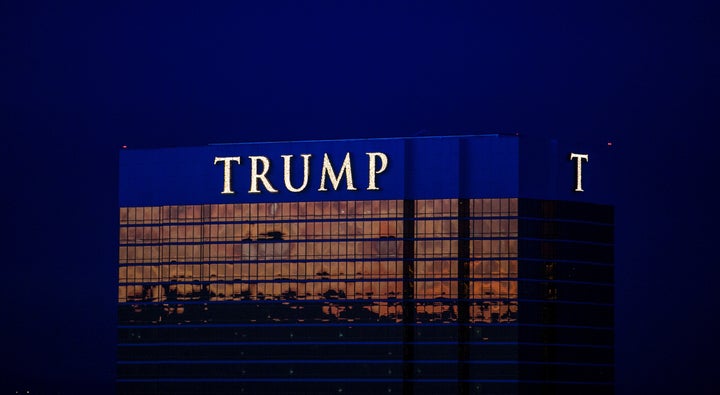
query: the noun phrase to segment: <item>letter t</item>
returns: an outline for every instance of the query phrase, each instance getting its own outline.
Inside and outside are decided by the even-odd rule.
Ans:
[[[224,163],[224,186],[223,190],[220,194],[232,194],[236,193],[231,189],[231,162],[237,162],[237,164],[240,164],[241,157],[215,157],[213,165],[217,165],[220,161]]]
[[[576,187],[574,191],[579,192],[584,192],[582,185],[582,164],[583,158],[587,162],[589,162],[589,154],[581,154],[571,153],[570,160],[574,160],[577,159],[576,176]]]

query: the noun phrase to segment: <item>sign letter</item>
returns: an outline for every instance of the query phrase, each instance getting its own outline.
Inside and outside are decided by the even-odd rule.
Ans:
[[[570,160],[574,160],[577,159],[576,176],[576,187],[574,191],[579,192],[584,192],[582,185],[582,161],[584,160],[589,163],[589,154],[582,154],[570,153]]]
[[[284,160],[284,180],[286,188],[291,192],[299,192],[303,191],[306,187],[308,183],[309,177],[309,159],[311,156],[311,154],[300,154],[303,159],[303,181],[302,185],[298,188],[293,187],[291,183],[291,160],[294,155],[281,155]]]
[[[326,176],[330,178],[333,187],[336,191],[344,173],[345,177],[346,175],[347,190],[357,190],[353,184],[352,172],[350,160],[350,153],[348,152],[345,157],[342,166],[338,175],[335,174],[331,163],[327,153],[324,154],[324,158],[321,179],[320,187],[317,191],[328,191],[325,186]]]
[[[241,157],[215,157],[213,165],[217,165],[220,161],[224,163],[224,185],[223,190],[220,194],[235,194],[231,187],[231,162],[237,162],[238,166],[240,163]]]
[[[248,156],[251,161],[251,185],[249,193],[258,193],[262,192],[258,189],[258,185],[257,181],[260,180],[268,191],[274,193],[279,191],[273,188],[273,187],[267,179],[266,175],[270,168],[270,163],[267,157],[261,156]],[[262,173],[258,173],[258,161],[262,162],[263,166]]]
[[[367,190],[379,190],[380,188],[376,186],[376,175],[381,173],[385,171],[387,167],[388,161],[387,155],[381,152],[370,152],[365,154],[369,156],[369,184]],[[379,170],[376,170],[376,164],[375,157],[379,157],[381,161],[381,165]]]

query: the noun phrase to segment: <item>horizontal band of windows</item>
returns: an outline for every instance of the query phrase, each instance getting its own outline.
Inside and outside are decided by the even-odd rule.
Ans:
[[[505,252],[495,252],[491,255],[481,257],[459,258],[457,252],[435,253],[417,253],[415,258],[402,258],[402,256],[385,256],[369,254],[360,254],[356,257],[350,257],[335,253],[302,254],[302,258],[291,259],[287,258],[267,259],[234,259],[207,257],[203,257],[198,254],[194,256],[164,259],[159,256],[151,257],[121,258],[118,263],[118,267],[159,267],[171,265],[228,265],[279,264],[319,264],[332,263],[349,264],[358,263],[363,264],[412,262],[416,263],[451,262],[467,262],[471,264],[478,264],[486,262],[509,261],[517,262],[520,257],[517,253]]]
[[[614,267],[609,265],[601,265],[581,264],[570,262],[563,262],[546,260],[530,261],[520,259],[517,265],[519,277],[536,279],[541,281],[550,278],[554,280],[565,280],[583,282],[589,282],[595,284],[609,284],[614,283]]]
[[[234,365],[117,365],[117,373],[120,378],[139,378],[154,377],[171,378],[175,377],[192,378],[232,378],[241,377],[264,378],[280,377],[285,378],[306,378],[310,377],[327,378],[337,378],[351,376],[358,379],[377,378],[397,378],[402,377],[402,367],[395,364],[364,364],[327,364],[321,365],[303,364],[281,365],[252,365],[248,364]],[[470,373],[466,378],[479,379],[518,379],[519,366],[510,364],[488,365],[478,365],[468,364]],[[458,370],[456,364],[433,364],[431,365],[414,365],[414,379],[449,379],[458,377]],[[597,367],[571,367],[574,369],[597,370]],[[377,393],[377,391],[360,391],[364,393]],[[556,367],[560,370],[565,368]],[[566,377],[555,377],[559,379]]]
[[[331,216],[316,216],[306,217],[299,215],[293,218],[281,219],[253,219],[249,220],[237,219],[221,219],[215,220],[199,219],[196,221],[177,221],[130,223],[120,223],[120,227],[129,228],[133,228],[151,226],[187,226],[210,225],[252,225],[306,223],[310,224],[327,223],[343,223],[366,222],[391,221],[447,221],[468,220],[472,221],[503,220],[519,220],[523,219],[532,220],[538,219],[534,217],[520,217],[511,215],[467,216],[466,217],[442,215],[436,216],[416,215],[415,217],[393,216],[384,216],[377,213],[372,216],[365,217],[360,215],[343,217]],[[590,222],[576,221],[558,220],[558,222],[572,222],[594,224]],[[543,219],[546,223],[549,220]]]
[[[130,302],[119,302],[118,305],[122,306],[183,305],[199,304],[206,305],[231,304],[245,303],[246,304],[320,304],[324,303],[339,304],[390,303],[416,303],[420,305],[428,304],[431,305],[435,304],[452,305],[463,302],[467,302],[472,305],[476,305],[482,303],[511,303],[515,304],[519,302],[524,303],[560,304],[594,306],[605,307],[614,307],[614,303],[582,302],[578,301],[512,298],[454,298],[450,297],[444,298],[414,298],[410,299],[394,298],[379,298],[347,299],[343,298],[333,299],[263,299],[241,300],[204,301],[198,300],[148,302],[144,301]]]
[[[578,219],[565,218],[551,217],[542,217],[526,215],[519,215],[511,218],[520,220],[524,221],[528,221],[532,223],[538,222],[547,223],[561,223],[575,224],[595,226],[603,228],[614,228],[614,223],[610,222],[602,222]],[[500,217],[496,219],[503,219],[509,217]]]
[[[518,214],[524,216],[543,218],[579,219],[589,221],[607,223],[612,223],[614,219],[614,209],[612,206],[580,202],[532,199],[522,198],[518,200]]]
[[[222,324],[214,323],[192,324],[185,323],[179,324],[175,323],[171,324],[155,324],[149,325],[145,324],[131,325],[126,325],[122,324],[117,326],[118,329],[158,329],[162,330],[167,329],[177,330],[205,328],[270,328],[281,327],[285,328],[322,327],[378,327],[403,328],[407,326],[416,327],[499,327],[503,328],[525,326],[516,322],[480,323],[474,323],[460,324],[456,322],[441,323],[431,322],[425,323],[415,322],[411,323],[395,322],[325,322],[321,323],[309,322],[279,323],[238,323]]]
[[[470,277],[461,279],[456,277],[431,277],[429,275],[405,280],[401,277],[363,278],[306,279],[276,278],[271,278],[251,280],[192,280],[184,281],[180,280],[160,281],[134,281],[120,282],[120,286],[141,286],[146,287],[187,285],[188,286],[206,286],[218,284],[234,284],[241,285],[264,284],[320,284],[339,283],[346,284],[361,283],[388,284],[393,284],[405,282],[414,283],[440,282],[444,283],[459,282],[482,283],[510,282],[517,281],[517,278],[505,277],[496,277],[476,278]],[[561,280],[550,280],[541,282],[546,283],[560,282]],[[292,297],[303,297],[308,295],[304,294],[302,295],[295,295]]]
[[[369,326],[355,325],[346,322],[345,325],[307,326],[271,326],[265,325],[237,327],[182,327],[185,325],[168,326],[123,328],[118,330],[118,342],[125,343],[177,342],[198,341],[274,341],[291,339],[295,341],[324,341],[331,339],[350,341],[382,341],[402,339],[408,330],[413,334],[413,340],[471,341],[494,342],[502,341],[545,342],[551,337],[564,343],[583,344],[614,344],[613,330],[568,328],[531,328],[515,325],[471,326],[463,333],[459,329],[466,326],[453,323],[445,323],[445,325],[401,325]],[[483,352],[473,359],[490,360],[496,359]],[[156,357],[151,359],[185,359],[182,355],[171,358]],[[297,358],[319,358],[314,353]],[[320,358],[324,359],[333,358],[323,354]],[[340,355],[338,359],[344,359],[349,357]],[[438,359],[437,355],[427,359]],[[216,359],[234,359],[230,357]],[[264,356],[257,359],[268,359]]]
[[[537,240],[521,239],[517,241],[518,249],[523,257],[536,258],[550,260],[557,259],[610,263],[614,262],[614,249],[611,245],[606,246],[585,244],[584,245],[573,243],[558,243],[551,240]]]
[[[518,237],[509,237],[508,239],[518,240],[533,241],[550,242],[556,244],[578,244],[591,246],[608,247],[613,247],[615,243],[600,242],[585,240],[561,239],[552,238],[534,237],[520,236]],[[470,240],[475,240],[479,238],[470,238]],[[490,238],[493,239],[503,239],[501,238]]]
[[[244,345],[166,346],[117,347],[117,360],[195,359],[199,360],[240,359],[267,359],[269,355],[281,359],[305,359],[310,355],[318,355],[320,349],[324,358],[331,359],[342,359],[355,358],[362,359],[399,358],[408,346],[399,342],[395,344],[375,344],[365,341],[352,345],[329,342],[321,344],[294,344],[290,346],[282,344],[263,344],[256,347],[257,342],[248,342]],[[573,342],[572,346],[565,347],[542,343],[537,345],[501,344],[484,342],[476,344],[468,343],[460,343],[456,341],[443,343],[412,344],[415,358],[420,360],[443,359],[454,359],[458,357],[459,346],[466,350],[478,360],[507,360],[516,361],[521,352],[524,360],[541,361],[547,358],[548,353],[554,355],[553,360],[560,361],[602,363],[614,363],[614,350],[613,346],[603,347],[582,347],[577,344],[591,344],[584,342]]]
[[[596,286],[607,287],[611,288],[614,287],[614,283],[598,282],[583,281],[571,280],[566,280],[542,278],[536,278],[518,277],[513,279],[520,282],[537,283],[560,284],[568,284],[583,285]]]
[[[137,360],[117,361],[116,363],[122,365],[165,365],[188,364],[208,365],[247,364],[355,364],[361,363],[394,365],[395,364],[402,364],[406,361],[396,359],[392,360],[374,359],[330,359],[326,360],[318,359],[264,359],[260,360],[256,359],[252,360],[186,360]],[[418,360],[413,358],[412,364],[454,364],[463,363],[481,365],[546,365],[569,366],[614,367],[613,363],[597,363],[560,361],[556,362],[546,361],[491,360],[468,360],[460,361],[456,359]]]
[[[424,282],[499,282],[511,282],[516,281],[521,282],[559,284],[589,285],[614,288],[613,283],[600,283],[583,281],[565,280],[556,280],[518,277],[503,277],[499,276],[495,277],[429,277],[427,276],[417,276],[411,279],[405,279],[402,277],[388,277],[348,278],[309,279],[295,278],[271,278],[251,280],[193,280],[183,281],[179,280],[161,281],[150,281],[120,282],[119,285],[132,286],[153,286],[176,285],[200,285],[223,284],[263,284],[286,283],[330,283],[334,282],[343,283],[362,283],[366,282],[389,283],[393,283],[409,281],[413,283]]]
[[[394,341],[337,341],[328,340],[324,341],[262,341],[240,342],[160,342],[134,343],[118,343],[118,347],[140,347],[144,348],[149,347],[216,347],[239,346],[257,347],[266,346],[292,346],[297,347],[323,345],[331,345],[335,346],[339,345],[348,346],[354,345],[361,346],[386,345],[457,345],[458,341],[416,341],[412,342]],[[466,342],[467,345],[475,344],[479,344],[491,346],[516,346],[520,344],[516,342]]]
[[[614,263],[590,261],[569,259],[543,258],[527,257],[519,253],[517,259],[521,264],[525,264],[527,262],[550,263],[561,263],[574,264],[594,266],[598,266],[610,268],[614,268],[615,264]],[[504,258],[481,258],[484,260],[501,260]]]
[[[272,395],[286,393],[303,394],[337,394],[346,393],[365,394],[396,393],[409,393],[414,389],[408,389],[408,385],[412,388],[418,388],[418,392],[433,394],[442,394],[448,392],[448,386],[456,387],[455,385],[446,383],[433,383],[425,382],[421,383],[385,382],[359,382],[355,381],[343,382],[321,382],[313,381],[288,383],[284,382],[277,382],[271,379],[265,379],[265,381],[205,382],[180,383],[176,382],[164,382],[152,384],[153,394],[166,394],[170,395],[183,394],[220,394],[233,395],[241,393]],[[471,385],[478,389],[482,388],[486,392],[491,387],[494,394],[516,393],[517,383],[476,383]],[[138,382],[117,382],[117,394],[147,394],[148,383]],[[393,377],[399,377],[401,373],[396,373]],[[172,377],[186,377],[181,375],[175,375]],[[583,387],[593,389],[598,387]]]
[[[383,214],[375,214],[376,216],[365,217],[361,216],[335,217],[319,215],[305,217],[300,215],[293,218],[281,219],[227,220],[229,219],[186,221],[144,222],[140,223],[120,223],[120,227],[130,228],[152,226],[186,226],[209,225],[254,225],[275,224],[310,223],[315,224],[319,223],[356,222],[395,221],[450,221],[467,220],[471,221],[504,220],[523,220],[530,221],[580,224],[612,228],[614,224],[610,223],[562,218],[549,218],[530,216],[504,215],[476,216],[468,216],[464,217],[443,215],[439,216],[428,216],[420,214],[414,217],[394,216],[379,216]]]
[[[375,298],[351,299],[347,298],[327,299],[265,299],[204,301],[200,300],[174,301],[167,301],[153,302],[149,301],[125,302],[118,303],[119,306],[188,305],[196,304],[207,305],[250,304],[320,304],[324,303],[339,304],[390,303],[415,303],[421,305],[433,304],[454,305],[460,303],[465,302],[475,305],[483,303],[519,303],[562,304],[607,307],[614,307],[613,303],[584,302],[553,299],[554,300],[538,299],[522,299],[513,297],[503,298],[454,298],[450,297],[422,298],[403,299],[399,298]]]
[[[237,346],[201,347],[178,347],[174,346],[154,347],[121,347],[117,349],[118,356],[116,360],[169,360],[178,359],[215,360],[226,359],[230,360],[245,359],[249,360],[274,358],[283,359],[307,359],[309,355],[320,355],[328,359],[381,359],[394,360],[401,357],[404,346],[402,344],[380,345],[367,344],[350,346],[346,344],[339,344],[328,343],[320,345],[298,345],[290,347],[279,345],[267,345],[260,347]],[[424,351],[427,357],[416,355],[417,359],[451,359],[457,356],[457,342],[453,345],[417,345],[413,347],[418,354]],[[501,359],[517,361],[518,347],[514,345],[492,347],[482,346],[482,355],[478,355],[478,359],[494,360]],[[473,346],[476,350],[481,346]]]
[[[480,278],[470,277],[463,278],[453,277],[430,277],[432,274],[424,276],[417,276],[411,279],[403,279],[403,277],[374,277],[352,278],[328,278],[319,279],[307,278],[280,278],[276,277],[270,278],[251,280],[197,280],[143,281],[132,281],[120,282],[119,285],[136,286],[155,286],[178,285],[200,285],[223,284],[257,284],[296,283],[300,284],[315,283],[332,283],[336,282],[347,283],[364,283],[368,282],[379,283],[394,283],[407,281],[415,283],[436,281],[445,282],[455,282],[460,281],[479,282],[516,281],[520,279],[513,277],[484,277]],[[541,281],[553,283],[554,280]],[[541,280],[530,279],[527,281],[539,281]],[[254,276],[262,278],[266,276]]]
[[[379,257],[376,255],[368,255],[368,258],[329,258],[307,259],[269,259],[247,260],[224,260],[202,261],[193,260],[185,261],[140,262],[134,263],[119,263],[119,267],[156,267],[170,265],[203,265],[212,264],[216,265],[225,264],[242,264],[246,265],[257,264],[287,264],[310,263],[365,263],[388,262],[403,262],[407,260],[401,257]],[[408,260],[415,262],[423,262],[446,261],[454,262],[463,261],[475,262],[508,261],[518,261],[518,255],[508,253],[505,257],[497,253],[492,257],[483,257],[464,259],[459,258],[456,256],[434,256],[416,257]]]
[[[124,347],[128,348],[139,347],[143,348],[148,347],[215,347],[238,346],[256,347],[269,346],[297,346],[295,347],[322,345],[344,345],[348,346],[355,345],[361,346],[380,345],[426,345],[439,346],[456,345],[460,344],[470,346],[475,345],[479,345],[491,347],[502,346],[528,346],[551,347],[577,348],[600,349],[614,349],[614,345],[550,343],[542,342],[494,342],[490,341],[476,342],[442,341],[415,341],[411,342],[395,341],[329,341],[265,341],[243,342],[165,342],[143,343],[118,343],[118,347]]]
[[[587,329],[607,331],[614,331],[614,327],[600,326],[574,325],[548,324],[528,324],[513,322],[481,323],[465,323],[461,324],[456,322],[440,323],[431,322],[425,323],[377,322],[365,323],[359,322],[355,323],[325,322],[321,323],[307,322],[294,322],[292,323],[240,323],[224,324],[214,323],[192,324],[179,324],[175,323],[171,324],[157,324],[147,325],[143,324],[133,325],[118,325],[117,329],[176,329],[178,330],[200,328],[239,328],[250,327],[252,328],[261,327],[329,327],[333,326],[340,327],[403,327],[407,326],[422,327],[458,327],[460,326],[473,328],[492,327],[500,327],[504,328],[511,327],[554,328],[579,329]]]
[[[330,302],[303,305],[311,311],[299,311],[297,304],[279,304],[273,305],[258,303],[227,305],[207,305],[171,304],[149,306],[129,305],[121,306],[118,312],[118,321],[121,325],[169,323],[178,325],[209,322],[222,323],[256,323],[341,322],[346,323],[369,322],[400,322],[411,319],[415,323],[432,322],[453,322],[458,320],[452,304],[430,303],[416,305],[418,311],[413,318],[402,315],[407,305],[403,303],[336,303]],[[517,322],[517,304],[507,303],[486,305],[482,304],[470,306],[471,312],[468,322]]]
[[[497,300],[504,300],[517,301],[518,292],[508,291],[477,293],[472,292],[469,298],[459,299],[455,291],[450,291],[447,295],[440,296],[432,289],[419,289],[415,291],[415,298],[402,298],[401,291],[376,293],[372,291],[364,292],[347,292],[343,289],[337,291],[333,288],[299,293],[295,290],[278,291],[274,293],[270,290],[256,292],[244,291],[230,294],[226,294],[220,291],[216,294],[213,290],[180,290],[170,289],[165,293],[155,296],[139,293],[132,293],[133,289],[126,289],[120,288],[119,306],[126,305],[139,306],[143,305],[184,304],[238,304],[271,303],[293,305],[304,303],[341,303],[346,301],[350,303],[375,303],[384,302],[394,304],[405,302],[415,302],[419,303],[453,305],[459,302],[489,302]],[[544,299],[523,299],[530,301],[547,301]],[[455,284],[444,283],[439,285],[451,286]],[[562,299],[551,299],[550,301],[562,301]],[[593,303],[578,303],[589,306]]]
[[[405,238],[397,236],[379,234],[375,237],[334,237],[308,238],[304,239],[284,238],[237,239],[214,236],[180,237],[160,237],[146,241],[142,240],[133,242],[120,242],[120,247],[155,246],[179,246],[210,245],[250,245],[283,244],[332,243],[383,242],[420,242],[443,241],[511,241],[516,240],[550,242],[557,244],[578,244],[605,247],[613,247],[614,243],[580,240],[519,236],[517,232],[505,233],[500,236],[472,235],[468,237],[459,237],[455,234],[438,235],[438,232],[427,232],[432,237],[423,237],[424,233],[410,238]]]
[[[203,300],[177,300],[153,302],[148,301],[126,302],[119,302],[118,306],[150,306],[193,305],[205,305],[209,306],[216,305],[250,304],[278,304],[283,305],[306,304],[318,304],[329,303],[334,305],[347,304],[400,303],[405,303],[409,302],[421,305],[431,305],[435,304],[454,305],[460,302],[467,302],[473,304],[488,302],[507,303],[527,302],[558,303],[607,306],[613,306],[608,304],[561,301],[559,300],[532,300],[528,299],[522,300],[515,298],[471,298],[467,299],[449,298],[429,298],[425,299],[421,298],[406,299],[398,298],[378,298],[348,299],[344,298],[330,299],[264,299],[201,301]]]
[[[414,242],[447,241],[484,241],[507,240],[518,240],[517,235],[489,236],[484,236],[480,235],[463,238],[447,233],[447,236],[438,236],[436,232],[427,232],[428,235],[437,235],[431,237],[418,237],[406,238],[391,236],[363,237],[349,238],[349,237],[294,239],[249,239],[232,240],[219,237],[202,236],[194,237],[187,237],[182,239],[190,239],[194,241],[169,241],[180,238],[168,238],[169,242],[158,239],[154,241],[129,243],[119,243],[123,247],[148,246],[162,246],[227,245],[248,245],[252,244],[259,245],[273,244],[330,243],[382,242],[403,242],[407,241]],[[565,240],[551,239],[554,242],[582,243],[586,244],[613,245],[606,243],[596,243],[573,240]],[[539,240],[544,241],[549,239],[543,239],[519,238],[525,240]]]
[[[267,239],[245,240],[229,240],[220,238],[206,237],[186,238],[194,241],[170,241],[152,240],[147,242],[125,243],[120,242],[120,247],[154,247],[177,246],[208,246],[215,245],[234,246],[300,244],[345,243],[393,243],[410,242],[419,243],[441,241],[518,241],[551,243],[560,246],[571,246],[580,245],[611,248],[615,244],[580,240],[557,239],[517,236],[517,235],[457,237],[452,235],[446,236],[439,236],[435,233],[429,233],[437,236],[430,237],[421,237],[405,238],[392,236],[360,237],[351,238],[347,237],[303,239]]]
[[[274,383],[279,382],[288,383],[297,382],[320,383],[342,383],[346,384],[355,383],[400,383],[406,381],[401,378],[356,378],[352,377],[344,378],[297,378],[269,377],[267,378],[139,378],[135,379],[125,378],[127,379],[119,378],[115,382],[122,383],[170,383],[209,382],[261,382]],[[615,383],[611,381],[604,382],[590,381],[585,382],[581,381],[526,380],[512,379],[489,379],[485,380],[479,379],[460,380],[452,378],[450,379],[412,379],[406,380],[415,383],[456,383],[460,382],[475,383],[513,383],[577,385],[605,385],[611,386]]]
[[[345,378],[291,378],[270,377],[266,378],[157,378],[147,379],[143,378],[131,379],[126,379],[118,378],[117,383],[147,383],[151,382],[166,383],[211,382],[264,382],[275,383],[279,382],[288,383],[298,382],[319,383],[341,383],[345,384],[356,383],[400,383],[404,380],[400,378],[357,378],[353,377]],[[408,381],[419,383],[455,383],[459,381],[455,379],[414,379]],[[468,380],[465,382],[482,383],[519,383],[519,380]]]
[[[607,225],[595,225],[578,223],[560,222],[549,220],[542,221],[538,220],[520,220],[516,228],[513,224],[512,229],[517,231],[521,236],[537,237],[545,239],[559,239],[557,240],[569,239],[579,241],[613,243],[615,239],[614,234],[614,227]],[[145,232],[149,232],[146,228]]]

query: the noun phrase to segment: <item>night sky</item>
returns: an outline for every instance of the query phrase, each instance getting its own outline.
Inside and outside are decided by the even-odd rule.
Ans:
[[[171,147],[226,142],[382,137],[495,132],[613,144],[616,178],[616,377],[618,393],[718,393],[717,375],[720,298],[716,292],[720,275],[716,197],[720,58],[717,15],[707,2],[604,1],[598,2],[346,2],[342,1],[206,2],[65,2],[1,1],[0,6],[0,173],[2,180],[1,292],[2,359],[10,365],[0,370],[0,394],[28,388],[35,393],[112,393],[114,386],[118,216],[118,152],[123,148]]]

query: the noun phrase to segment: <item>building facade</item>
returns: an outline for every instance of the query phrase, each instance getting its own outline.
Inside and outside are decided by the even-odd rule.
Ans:
[[[605,154],[581,150],[564,152],[556,145],[526,144],[516,136],[484,135],[474,136],[217,145],[206,147],[123,151],[121,155],[117,387],[120,394],[359,393],[613,393],[613,210],[591,191],[608,187],[601,179]]]

